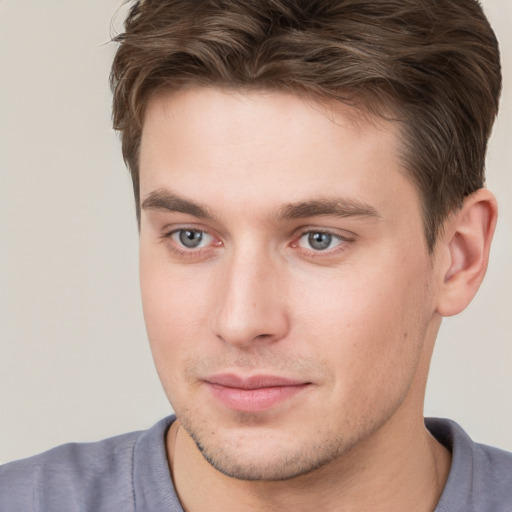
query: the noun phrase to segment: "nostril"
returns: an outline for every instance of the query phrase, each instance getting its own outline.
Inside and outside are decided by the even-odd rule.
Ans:
[[[273,336],[270,334],[262,334],[255,336],[254,340],[255,339],[265,339],[270,338]]]

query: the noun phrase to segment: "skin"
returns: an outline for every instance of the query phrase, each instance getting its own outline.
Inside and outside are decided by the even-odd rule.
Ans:
[[[140,158],[141,187],[140,270],[143,305],[149,339],[159,377],[178,418],[168,436],[168,453],[175,486],[186,510],[407,510],[433,510],[447,479],[450,453],[432,438],[423,425],[422,408],[429,363],[442,315],[456,314],[471,300],[483,276],[496,216],[495,199],[485,190],[468,198],[462,209],[450,217],[432,255],[427,251],[418,192],[407,177],[399,158],[399,127],[387,121],[362,117],[352,108],[338,104],[321,104],[282,92],[235,92],[209,88],[194,88],[152,97],[145,116]],[[215,379],[221,374],[243,379],[273,376],[294,382],[285,398],[268,403],[250,394],[242,406],[220,400]],[[196,248],[186,246],[192,236],[202,238]]]

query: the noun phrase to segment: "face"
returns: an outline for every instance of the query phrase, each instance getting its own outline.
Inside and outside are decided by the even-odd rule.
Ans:
[[[140,272],[145,320],[157,371],[180,422],[214,468],[240,479],[283,479],[302,474],[337,459],[378,434],[395,416],[421,415],[422,373],[435,332],[435,265],[426,248],[418,194],[400,167],[397,127],[387,121],[362,119],[349,106],[320,104],[280,92],[239,93],[197,88],[152,98],[144,123],[140,160],[141,188]]]

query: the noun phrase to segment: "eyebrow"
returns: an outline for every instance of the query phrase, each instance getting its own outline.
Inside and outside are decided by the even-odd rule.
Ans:
[[[358,200],[346,198],[321,198],[319,199],[286,204],[280,208],[273,216],[275,221],[291,220],[318,216],[357,217],[382,218],[374,207]],[[183,213],[199,218],[214,220],[214,216],[207,207],[181,197],[166,189],[159,189],[149,193],[142,203],[141,208],[145,210],[162,210]]]
[[[198,218],[208,219],[212,219],[213,216],[207,207],[178,196],[168,190],[160,189],[152,192],[146,197],[142,203],[141,208],[145,210],[163,210],[171,212],[176,212],[188,214]]]
[[[346,198],[323,198],[315,200],[286,204],[277,211],[276,218],[277,221],[298,219],[319,216],[333,216],[345,218],[348,217],[358,217],[381,218],[381,216],[374,207],[358,200]]]

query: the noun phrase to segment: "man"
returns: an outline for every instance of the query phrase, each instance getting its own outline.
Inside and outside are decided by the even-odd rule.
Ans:
[[[122,134],[124,156],[132,174],[140,233],[141,288],[148,334],[159,377],[176,413],[145,432],[128,434],[89,445],[68,445],[0,469],[0,510],[189,511],[317,510],[330,511],[511,511],[512,455],[473,443],[459,426],[444,419],[424,422],[422,408],[429,363],[442,317],[457,314],[469,304],[483,279],[496,219],[496,200],[484,186],[483,166],[487,141],[497,110],[501,82],[497,42],[477,2],[470,0],[333,1],[237,0],[149,0],[133,3],[113,66],[114,125]]]

